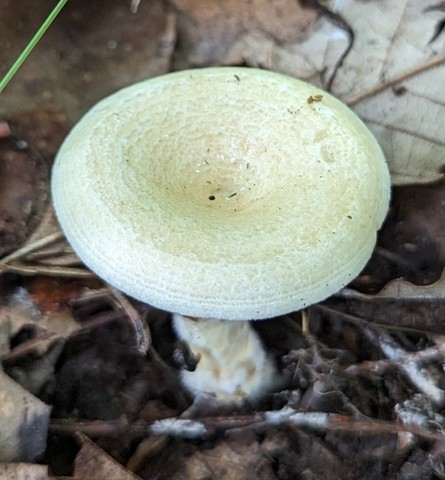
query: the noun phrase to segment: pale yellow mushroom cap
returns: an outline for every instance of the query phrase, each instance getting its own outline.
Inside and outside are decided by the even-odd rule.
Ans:
[[[240,320],[268,318],[299,309],[328,297],[350,281],[362,270],[373,250],[377,232],[387,212],[390,193],[389,173],[383,155],[375,139],[356,115],[335,98],[311,85],[283,75],[255,69],[223,67],[176,72],[130,86],[101,101],[86,114],[67,137],[56,158],[52,179],[52,191],[56,213],[69,241],[84,263],[105,280],[133,297],[166,310],[192,316]]]

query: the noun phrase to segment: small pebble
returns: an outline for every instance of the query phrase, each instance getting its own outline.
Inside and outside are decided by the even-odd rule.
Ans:
[[[19,150],[24,150],[28,149],[29,145],[27,141],[25,140],[18,140],[16,143],[16,148]]]

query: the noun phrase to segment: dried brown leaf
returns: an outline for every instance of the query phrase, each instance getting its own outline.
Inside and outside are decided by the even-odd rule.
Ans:
[[[77,455],[75,462],[75,468],[73,480],[99,480],[108,479],[131,480],[140,480],[140,478],[125,468],[106,453],[87,437],[82,434],[78,434],[82,445],[80,450]]]
[[[261,42],[255,42],[258,37],[265,43],[269,40],[273,43],[296,43],[307,37],[317,17],[317,13],[313,10],[304,8],[297,2],[290,0],[279,0],[272,2],[265,0],[223,0],[218,2],[202,0],[168,0],[179,12],[179,55],[176,61],[176,68],[184,68],[188,66],[203,66],[208,65],[249,63],[250,55],[246,48],[240,48],[240,45],[255,43],[258,49],[253,46],[258,56],[252,62],[258,64],[262,63],[259,57],[268,50],[263,48]]]
[[[179,472],[172,476],[172,480],[203,480],[207,479],[244,480],[257,479],[272,480],[276,478],[273,472],[269,461],[266,455],[262,451],[258,442],[253,439],[248,438],[237,442],[219,442],[215,447],[205,450],[198,450],[192,455],[185,460],[183,469]]]

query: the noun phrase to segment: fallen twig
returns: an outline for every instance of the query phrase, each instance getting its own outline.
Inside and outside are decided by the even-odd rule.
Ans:
[[[101,436],[113,436],[130,432],[143,435],[168,436],[186,439],[207,439],[217,434],[240,428],[257,428],[262,429],[274,426],[288,425],[314,431],[360,432],[361,433],[376,434],[389,433],[387,434],[409,433],[426,440],[445,442],[445,437],[442,432],[429,430],[396,422],[373,420],[357,420],[352,416],[319,412],[300,412],[286,406],[281,410],[255,413],[251,415],[217,416],[192,419],[185,419],[177,417],[161,419],[150,424],[142,421],[128,423],[123,419],[112,421],[75,422],[54,419],[50,425],[50,432],[55,433],[73,433],[78,431],[94,437]]]

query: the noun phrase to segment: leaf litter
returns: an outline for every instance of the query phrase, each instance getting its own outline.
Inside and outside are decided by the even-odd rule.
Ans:
[[[3,478],[90,478],[97,475],[113,478],[248,479],[325,478],[328,470],[331,478],[443,478],[445,466],[443,437],[444,403],[443,271],[445,264],[443,201],[445,189],[441,181],[443,98],[440,79],[443,72],[444,38],[439,27],[444,15],[440,4],[337,1],[329,3],[279,1],[272,5],[260,0],[250,2],[175,0],[124,5],[120,2],[70,4],[2,97],[0,147],[13,154],[26,154],[12,179],[3,174],[0,207],[11,217],[10,234],[2,238],[0,269],[0,349],[7,396],[14,399],[17,415],[3,417],[14,450],[0,449],[3,463],[4,467]],[[378,137],[390,161],[394,184],[426,184],[395,188],[391,211],[380,235],[378,248],[363,274],[338,295],[306,311],[254,325],[287,377],[286,388],[253,405],[226,408],[209,404],[193,405],[178,381],[178,367],[174,360],[177,347],[167,314],[118,296],[83,268],[60,236],[48,200],[48,184],[43,179],[68,125],[97,100],[125,84],[175,68],[239,63],[281,71],[328,87],[357,111]],[[0,40],[6,47],[0,68],[17,53],[16,47],[39,21],[23,6],[3,1]],[[26,415],[35,434],[23,444],[22,416]],[[2,199],[21,191],[29,209],[17,208],[16,202]]]

